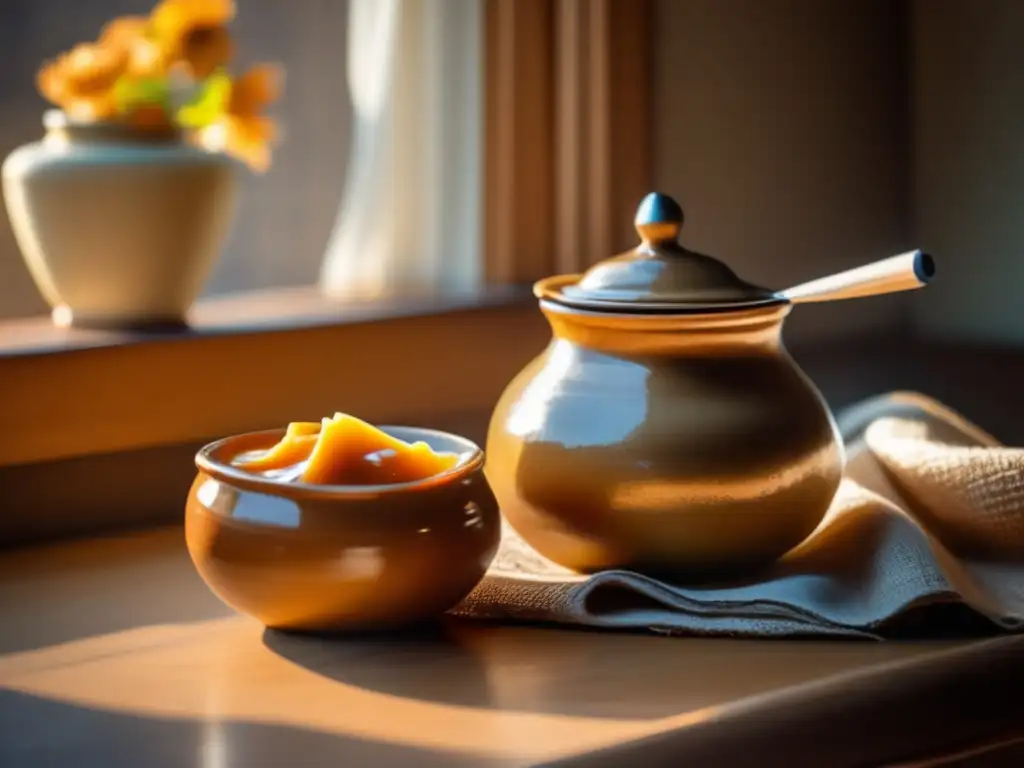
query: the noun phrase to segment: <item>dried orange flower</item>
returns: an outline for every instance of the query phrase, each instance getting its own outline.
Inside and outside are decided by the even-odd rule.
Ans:
[[[234,18],[236,10],[233,0],[163,0],[152,12],[151,22],[154,33],[171,57],[185,62],[196,79],[203,79],[227,64],[233,54],[234,45],[227,28],[228,23]]]
[[[160,77],[165,76],[173,61],[172,55],[161,46],[155,36],[149,19],[144,17],[123,17],[114,20],[107,24],[101,33],[98,44],[102,47],[117,51],[126,57],[126,65],[125,74],[134,77]]]
[[[123,52],[116,49],[89,43],[78,45],[68,53],[45,65],[38,75],[38,85],[41,92],[46,98],[58,105],[73,119],[91,121],[110,118],[117,113],[117,105],[114,93],[114,87],[124,71],[127,59]]]
[[[42,94],[76,120],[91,121],[111,119],[117,115],[118,105],[115,88],[124,75],[158,76],[165,67],[153,58],[154,44],[146,36],[149,22],[145,19],[126,17],[116,19],[106,26],[97,42],[78,45],[68,53],[45,65],[38,75],[38,85]]]
[[[116,48],[128,49],[136,41],[147,36],[150,21],[145,17],[129,16],[114,19],[106,24],[101,32],[98,42],[101,46]]]
[[[271,158],[271,146],[277,138],[277,127],[274,121],[263,114],[264,109],[279,98],[283,87],[284,74],[280,67],[270,64],[261,64],[253,67],[232,84],[230,98],[224,114],[218,121],[202,130],[200,137],[201,143],[209,149],[226,151],[245,162],[256,171],[263,172],[269,167]]]
[[[42,94],[77,122],[122,121],[140,129],[183,129],[207,149],[230,152],[261,172],[270,165],[270,147],[277,135],[276,125],[262,111],[279,97],[284,71],[273,65],[258,65],[234,82],[225,69],[232,56],[234,45],[227,27],[236,14],[235,0],[160,0],[149,17],[131,16],[116,18],[105,26],[96,42],[82,44],[41,67],[36,82]]]

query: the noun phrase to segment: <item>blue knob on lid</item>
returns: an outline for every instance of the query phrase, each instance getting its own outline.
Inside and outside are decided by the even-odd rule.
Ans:
[[[635,219],[636,230],[644,242],[653,244],[677,240],[684,220],[684,213],[680,205],[670,196],[656,192],[652,192],[645,197],[638,208]]]

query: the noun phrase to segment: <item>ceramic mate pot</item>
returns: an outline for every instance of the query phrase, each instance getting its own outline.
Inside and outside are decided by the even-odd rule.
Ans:
[[[684,249],[677,241],[684,214],[670,197],[652,193],[642,203],[635,222],[642,243],[635,249],[594,266],[586,274],[550,277],[536,284],[535,293],[554,334],[549,346],[509,384],[492,415],[487,444],[489,478],[505,516],[518,533],[541,554],[564,566],[584,572],[613,568],[701,574],[757,568],[771,563],[808,536],[824,517],[840,482],[845,454],[833,419],[819,391],[789,356],[782,342],[782,324],[796,301],[819,301],[919,287],[933,271],[930,257],[917,251],[779,293],[744,282],[720,260]]]

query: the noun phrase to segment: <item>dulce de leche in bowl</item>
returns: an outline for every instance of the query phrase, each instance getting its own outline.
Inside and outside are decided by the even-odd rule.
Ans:
[[[362,631],[398,628],[434,618],[458,604],[481,580],[497,550],[501,528],[497,503],[483,475],[484,454],[473,442],[455,435],[413,427],[374,427],[354,417],[339,414],[320,423],[293,423],[286,429],[237,435],[207,445],[195,456],[198,469],[186,506],[186,540],[194,565],[211,590],[228,605],[274,629],[316,631]]]

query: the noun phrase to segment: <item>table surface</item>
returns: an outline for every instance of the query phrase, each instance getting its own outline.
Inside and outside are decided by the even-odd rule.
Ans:
[[[287,765],[526,765],[590,754],[639,739],[654,742],[756,707],[780,694],[833,684],[836,676],[979,644],[975,641],[939,642],[757,641],[655,637],[536,627],[497,626],[454,620],[411,637],[327,639],[277,634],[233,613],[210,594],[189,563],[180,528],[54,545],[0,554],[0,765],[7,767],[59,765],[230,768]]]

